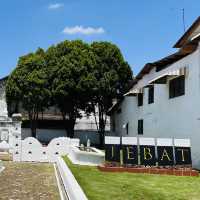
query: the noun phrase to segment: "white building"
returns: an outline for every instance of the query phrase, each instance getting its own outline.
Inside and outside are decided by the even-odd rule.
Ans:
[[[8,117],[7,106],[5,100],[5,89],[4,91],[5,85],[5,83],[2,79],[0,82],[0,156],[1,158],[2,151],[8,151],[11,153],[13,149],[9,147],[11,147],[15,146],[16,142],[17,141],[21,139],[21,115],[17,114],[14,114],[11,119]]]
[[[113,105],[109,112],[111,116],[111,129],[114,135],[133,136],[155,137],[164,138],[191,138],[192,157],[193,167],[196,167],[200,169],[200,16],[178,41],[173,47],[179,50],[174,54],[155,62],[146,64],[139,74],[134,79],[132,87],[128,93],[124,95],[124,98]]]

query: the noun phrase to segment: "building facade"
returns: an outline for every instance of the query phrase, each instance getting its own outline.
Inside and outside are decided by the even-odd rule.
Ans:
[[[111,115],[111,130],[114,135],[150,137],[167,138],[189,138],[191,142],[192,157],[193,167],[200,168],[200,41],[200,19],[199,17],[188,30],[179,40],[179,41],[173,46],[179,50],[174,54],[173,54],[153,63],[146,64],[139,74],[134,79],[132,87],[128,93],[124,95],[124,98],[115,103],[108,113]]]

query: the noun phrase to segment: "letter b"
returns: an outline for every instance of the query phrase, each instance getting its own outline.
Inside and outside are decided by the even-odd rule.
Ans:
[[[152,146],[148,145],[150,146],[145,145],[141,145],[140,148],[140,164],[143,165],[148,166],[146,165],[153,166],[156,164],[155,148],[155,146]]]

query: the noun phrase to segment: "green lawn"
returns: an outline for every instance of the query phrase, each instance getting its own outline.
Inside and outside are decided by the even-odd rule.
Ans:
[[[155,175],[142,174],[124,173],[117,173],[103,172],[99,171],[96,167],[91,167],[85,166],[73,165],[66,156],[64,159],[87,196],[89,200],[200,200],[200,177],[181,177],[171,176],[161,175],[163,176]]]

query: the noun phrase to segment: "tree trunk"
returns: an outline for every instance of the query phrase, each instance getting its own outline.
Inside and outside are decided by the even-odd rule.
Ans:
[[[74,131],[75,121],[73,117],[70,117],[73,119],[68,118],[70,119],[66,119],[66,113],[62,113],[63,118],[63,122],[66,133],[66,136],[72,138],[74,137]]]
[[[105,132],[104,132],[100,130],[99,131],[99,138],[100,144],[100,148],[103,148],[104,146],[104,142]]]
[[[63,124],[66,134],[67,137],[69,137],[68,134],[68,130],[67,132],[68,128],[68,120],[66,120],[66,114],[64,113],[62,113],[63,120]]]
[[[101,105],[98,105],[99,113],[99,137],[100,147],[103,148],[104,146],[105,129],[105,125],[104,114],[103,109]]]
[[[36,138],[36,128],[32,128],[34,129],[31,129],[32,135],[32,137]]]
[[[37,122],[38,121],[30,119],[30,123],[31,133],[32,137],[36,138]]]
[[[36,132],[37,128],[38,116],[38,112],[30,111],[28,113],[29,116],[30,126],[32,137],[36,138],[36,134],[37,136]]]
[[[99,122],[99,137],[100,147],[103,148],[104,146],[104,141],[105,133],[105,129],[104,120],[100,119]]]
[[[70,138],[73,138],[74,136],[74,132],[75,120],[73,119],[69,119],[68,122],[67,133]]]

